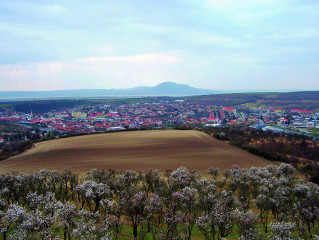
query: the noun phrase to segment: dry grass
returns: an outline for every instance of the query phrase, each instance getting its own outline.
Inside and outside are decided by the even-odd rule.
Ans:
[[[131,170],[141,170],[158,169],[161,171],[168,169],[175,169],[181,166],[196,170],[200,173],[204,173],[210,166],[217,167],[221,170],[230,169],[232,165],[236,164],[243,168],[248,168],[252,166],[261,167],[268,165],[270,162],[221,141],[219,141],[203,133],[196,131],[189,131],[167,130],[165,131],[140,131],[81,136],[43,142],[37,144],[35,148],[22,154],[0,162],[0,173],[4,173],[12,171],[31,172],[44,168],[48,169],[61,170],[68,168],[76,172],[82,173],[94,168],[100,169]]]

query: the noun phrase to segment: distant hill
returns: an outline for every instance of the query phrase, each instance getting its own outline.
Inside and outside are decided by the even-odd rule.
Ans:
[[[199,95],[203,91],[200,89],[195,89],[187,85],[166,82],[153,87],[140,87],[132,89],[137,95],[134,97],[112,97],[107,95],[100,97],[96,95],[89,95],[82,97],[74,97],[75,99],[67,99],[73,97],[61,97],[57,99],[48,95],[43,96],[43,100],[37,95],[37,99],[33,94],[34,99],[31,97],[23,99],[23,95],[16,95],[16,99],[12,98],[13,94],[9,95],[12,97],[5,100],[0,100],[0,108],[11,108],[16,111],[27,112],[33,111],[35,113],[42,113],[63,108],[91,104],[105,103],[106,104],[115,104],[138,103],[165,101],[174,101],[177,99],[184,99],[186,102],[194,104],[208,104],[220,106],[267,106],[281,107],[288,110],[296,108],[305,110],[309,110],[319,112],[319,91],[306,91],[298,92],[276,93],[238,93]],[[148,93],[146,97],[142,97],[141,92],[145,92],[147,88]],[[198,96],[189,96],[188,94],[190,91]],[[1,99],[3,97],[5,92],[0,92]],[[72,91],[86,91],[84,90],[69,90]],[[95,90],[87,90],[93,92]],[[166,96],[164,98],[164,91]],[[176,94],[178,91],[180,95]]]
[[[195,88],[185,84],[178,84],[174,82],[164,82],[160,84],[153,87],[142,86],[133,88],[121,89],[90,89],[68,90],[41,91],[0,91],[0,99],[13,99],[44,98],[48,99],[55,98],[82,98],[103,97],[107,97],[111,96],[116,97],[125,97],[148,96],[182,96],[201,95],[217,93],[219,92],[217,91],[207,89],[203,89]]]
[[[319,91],[302,91],[300,92],[276,93],[248,93],[226,94],[218,94],[190,97],[186,98],[188,102],[196,104],[208,104],[224,106],[236,106],[240,105],[251,106],[271,106],[280,107],[286,109],[291,109],[296,108],[305,110],[309,110],[319,112]]]

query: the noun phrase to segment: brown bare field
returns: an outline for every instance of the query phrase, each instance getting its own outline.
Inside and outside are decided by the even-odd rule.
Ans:
[[[256,156],[197,131],[160,130],[149,131],[120,132],[94,135],[81,136],[43,142],[36,144],[36,147],[22,154],[0,162],[0,173],[5,173],[13,171],[28,172],[33,172],[40,169],[62,170],[67,168],[80,173],[88,171],[93,168],[101,169],[130,170],[142,170],[157,169],[161,171],[168,169],[175,169],[181,166],[185,166],[190,170],[194,169],[203,174],[210,167],[217,167],[223,170],[230,169],[232,165],[236,164],[243,168],[248,168],[252,166],[261,167],[265,166],[271,163],[271,162]]]

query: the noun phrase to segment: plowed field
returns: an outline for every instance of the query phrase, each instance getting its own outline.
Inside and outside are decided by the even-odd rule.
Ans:
[[[4,173],[13,171],[28,172],[32,172],[43,168],[55,170],[61,170],[68,168],[76,172],[85,172],[93,168],[102,169],[129,170],[141,170],[158,169],[161,171],[168,169],[175,169],[181,166],[186,166],[189,170],[194,169],[203,174],[210,166],[220,168],[220,170],[230,169],[232,165],[236,164],[243,168],[248,168],[252,166],[261,167],[270,164],[270,162],[221,141],[219,141],[203,133],[196,131],[188,131],[169,130],[165,131],[145,131],[123,132],[81,136],[43,142],[36,144],[36,147],[22,154],[0,162],[0,173]]]

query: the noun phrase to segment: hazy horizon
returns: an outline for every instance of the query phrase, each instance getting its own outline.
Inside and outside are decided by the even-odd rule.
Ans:
[[[198,88],[226,91],[293,91],[319,90],[319,2],[314,0],[178,0],[169,2],[137,0],[129,2],[120,0],[114,1],[78,1],[2,0],[0,4],[0,91],[41,91],[83,89],[122,89],[143,86],[154,86],[160,83],[170,81],[189,85]]]
[[[36,92],[57,91],[72,91],[91,90],[124,90],[137,88],[142,87],[147,87],[145,88],[151,87],[155,87],[163,83],[168,83],[166,82],[160,82],[159,84],[153,85],[136,86],[125,88],[126,87],[118,88],[82,88],[64,89],[60,89],[40,90],[9,90],[5,92],[11,92],[9,91],[16,92],[14,91],[20,92],[18,91],[25,92],[33,91]],[[222,93],[228,93],[226,92],[234,93],[238,92],[239,93],[243,93],[248,92],[246,93],[253,92],[268,92],[266,91],[273,92],[284,92],[303,91],[316,91],[318,90],[314,90],[290,89],[279,89],[281,90],[273,89],[243,89],[239,90],[229,89],[225,90],[213,89],[206,88],[206,89],[207,90],[211,90],[216,91]],[[193,86],[189,84],[185,84],[188,86],[193,87]],[[173,83],[180,84],[172,81],[169,83]],[[0,92],[4,92],[6,90],[0,90]],[[201,89],[205,89],[205,88],[199,88]],[[185,83],[180,83],[183,84]]]

